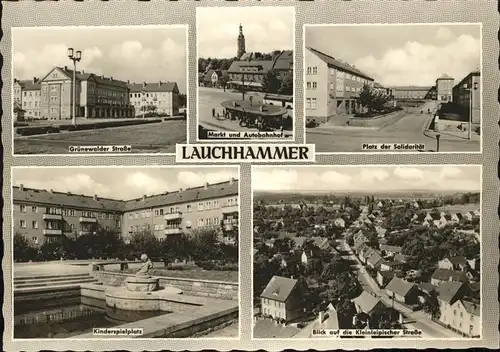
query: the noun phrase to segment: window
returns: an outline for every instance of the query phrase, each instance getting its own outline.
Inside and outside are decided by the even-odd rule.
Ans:
[[[139,214],[140,213],[136,212],[134,218],[137,219],[139,218]]]
[[[213,203],[213,208],[216,209],[220,207],[219,200],[214,200]]]
[[[203,211],[204,209],[204,204],[203,202],[199,202],[198,205],[198,211]]]
[[[198,219],[198,225],[199,227],[203,227],[204,225],[204,219]]]
[[[38,207],[36,206],[32,206],[32,213],[37,213],[38,211]]]
[[[317,67],[313,67],[313,74],[317,74]]]
[[[457,313],[455,309],[453,312],[454,316],[458,315],[455,313]]]
[[[164,215],[164,209],[160,209],[160,215]]]
[[[463,312],[460,312],[460,318],[463,318]]]
[[[206,209],[209,210],[212,208],[212,203],[211,201],[207,201],[206,204]]]
[[[331,87],[328,89],[333,90],[334,88],[334,86],[332,81],[329,86]]]
[[[233,200],[234,199],[230,198],[228,200],[228,206],[232,206],[233,204]]]
[[[36,221],[32,221],[32,229],[38,229],[38,222]]]
[[[311,109],[311,98],[306,98],[306,109]]]
[[[129,213],[128,215],[128,219],[133,219],[133,213]]]
[[[306,89],[311,89],[311,82],[307,82],[306,85]]]
[[[32,241],[34,244],[38,244],[38,237],[34,236],[33,238],[32,236]]]
[[[307,74],[311,74],[312,72],[312,68],[311,67],[307,67]]]
[[[311,109],[316,109],[317,107],[317,100],[316,98],[312,98],[311,101]]]
[[[26,221],[24,220],[20,220],[20,228],[26,228]]]
[[[312,82],[312,89],[317,89],[317,82]]]
[[[26,206],[27,205],[21,204],[20,207],[20,211],[24,213],[27,211]]]

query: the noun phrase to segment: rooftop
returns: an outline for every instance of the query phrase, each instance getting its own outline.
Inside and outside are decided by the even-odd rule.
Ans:
[[[462,288],[464,284],[460,282],[443,282],[437,286],[436,290],[438,293],[438,298],[443,301],[447,302],[451,304],[457,299],[457,295],[460,289]]]
[[[443,269],[437,268],[439,269],[436,269],[432,276],[432,279],[436,279],[442,281],[453,281],[464,282],[468,282],[467,276],[462,272],[458,271]]]
[[[388,290],[394,293],[398,294],[402,296],[406,296],[414,286],[415,285],[411,283],[397,277],[394,277],[389,283],[386,288]]]
[[[171,92],[178,91],[177,82],[165,82],[159,81],[161,82],[150,82],[152,83],[146,82],[138,83],[132,82],[134,83],[127,82],[127,85],[131,93],[138,92]]]
[[[287,109],[276,105],[260,104],[256,103],[252,103],[247,100],[229,100],[221,103],[223,107],[229,110],[232,110],[254,114],[268,117],[272,117],[281,116],[289,112]]]
[[[381,303],[380,299],[369,293],[365,291],[363,291],[360,296],[357,297],[352,300],[364,313],[369,314],[375,309],[375,307]]]
[[[278,276],[274,275],[261,294],[261,298],[265,298],[277,301],[284,302],[286,301],[295,287],[297,285],[298,281],[294,279]]]

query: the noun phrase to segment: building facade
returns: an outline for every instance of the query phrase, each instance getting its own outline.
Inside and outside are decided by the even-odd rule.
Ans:
[[[364,85],[374,86],[374,79],[365,74],[353,66],[332,57],[313,48],[307,47],[305,51],[305,103],[306,119],[309,121],[313,119],[318,122],[327,122],[334,116],[351,114],[363,110],[358,102],[359,94]]]
[[[245,37],[243,33],[243,28],[241,24],[239,26],[239,34],[237,40],[237,53],[236,55],[237,59],[240,59],[242,55],[246,53],[245,42]]]
[[[238,180],[232,179],[230,181],[182,190],[125,201],[84,195],[26,188],[22,185],[13,188],[13,216],[14,232],[23,235],[31,244],[39,246],[46,242],[54,242],[64,237],[74,237],[90,233],[98,227],[117,230],[126,241],[136,232],[149,229],[160,241],[167,236],[188,233],[196,228],[217,227],[224,231],[237,230],[239,214],[239,195]]]
[[[453,100],[453,96],[454,78],[453,78],[446,74],[444,74],[436,80],[437,101],[445,103],[450,102],[454,101]]]
[[[297,280],[279,276],[273,276],[260,296],[261,300],[261,311],[264,316],[269,316],[273,318],[280,318],[289,321],[295,319],[303,314],[303,302],[301,298],[303,293],[300,290]]]
[[[154,112],[170,116],[175,116],[179,115],[180,102],[179,95],[179,90],[176,82],[163,82],[161,81],[156,83],[152,83],[144,82],[140,84],[126,82],[130,92],[130,103],[134,108],[135,115],[138,116],[143,113]]]
[[[17,107],[23,110],[22,116],[26,119],[36,119],[40,118],[41,88],[40,80],[35,77],[31,80],[19,80],[15,79],[13,87],[13,108]]]
[[[479,71],[475,71],[470,73],[457,84],[453,88],[453,102],[459,105],[468,116],[470,115],[472,109],[472,123],[480,123],[481,117],[481,75]],[[474,89],[475,86],[478,89]],[[470,90],[472,87],[472,92]]]
[[[394,86],[389,88],[388,88],[393,99],[402,101],[413,100],[426,100],[430,99],[435,101],[437,97],[436,87],[422,86]]]

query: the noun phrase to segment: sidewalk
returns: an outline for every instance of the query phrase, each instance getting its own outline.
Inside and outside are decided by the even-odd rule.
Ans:
[[[426,137],[436,139],[436,135],[440,134],[440,140],[453,141],[469,141],[467,132],[443,131],[438,132],[430,129],[426,129],[423,133]],[[481,142],[481,136],[472,132],[470,141],[477,142]]]

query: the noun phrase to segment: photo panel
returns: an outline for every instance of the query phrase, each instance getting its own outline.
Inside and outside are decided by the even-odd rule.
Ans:
[[[481,153],[482,79],[482,23],[430,23],[422,24],[406,23],[400,24],[304,25],[304,81],[306,137],[307,143],[316,144],[316,151],[323,153],[357,153],[384,152],[388,153],[407,152]],[[325,41],[324,38],[345,38],[340,41]]]
[[[239,167],[125,167],[14,167],[12,175],[13,296],[12,301],[13,339],[65,339],[168,338],[239,339],[239,317],[239,230],[240,196]]]
[[[381,165],[337,166],[323,165],[285,167],[267,166],[253,167],[253,304],[254,308],[253,337],[257,339],[321,339],[378,338],[431,340],[438,339],[480,339],[482,330],[481,279],[481,213],[482,165],[413,165],[395,166]]]
[[[12,94],[13,151],[14,155],[45,154],[86,154],[175,153],[175,144],[187,142],[187,93],[188,61],[187,24],[170,26],[20,27],[12,28]]]
[[[249,141],[291,141],[294,137],[294,79],[295,7],[196,7],[196,14],[198,69],[197,96],[198,141],[242,140]]]

